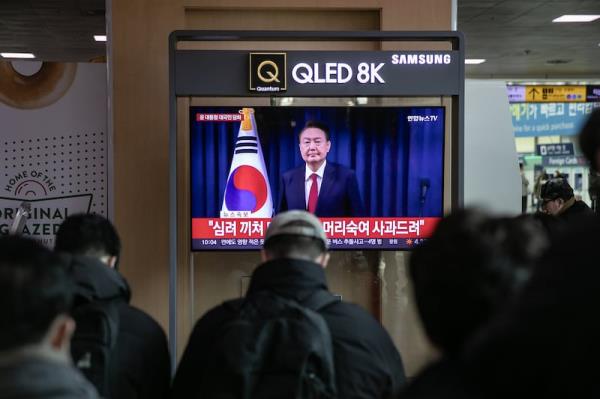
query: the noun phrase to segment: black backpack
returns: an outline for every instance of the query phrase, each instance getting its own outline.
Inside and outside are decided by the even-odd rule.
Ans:
[[[339,300],[327,291],[318,292],[300,303],[266,291],[249,295],[245,299],[226,302],[225,307],[236,313],[236,317],[224,324],[217,333],[212,351],[214,355],[212,364],[208,366],[200,382],[202,398],[221,399],[302,399],[335,398],[337,392],[335,378],[332,342],[330,332],[324,319],[317,311]]]
[[[117,338],[119,326],[119,318],[117,306],[118,301],[92,301],[76,295],[76,301],[71,313],[76,323],[76,329],[71,342],[71,352],[73,363],[96,388],[101,397],[110,398],[109,382],[111,378],[111,355],[113,354]]]

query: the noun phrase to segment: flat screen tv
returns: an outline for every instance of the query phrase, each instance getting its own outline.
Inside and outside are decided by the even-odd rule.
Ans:
[[[356,249],[395,250],[409,249],[430,235],[443,213],[444,140],[445,112],[444,107],[245,107],[190,107],[191,247],[193,251],[208,250],[242,250],[261,249],[270,218],[278,212],[288,209],[308,209],[312,181],[303,156],[299,135],[307,124],[327,128],[330,143],[320,143],[325,166],[321,172],[315,213],[322,221],[329,240],[330,249]]]

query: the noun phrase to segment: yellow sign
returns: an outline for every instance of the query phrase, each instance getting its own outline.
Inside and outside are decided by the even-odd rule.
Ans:
[[[526,102],[586,102],[586,86],[565,86],[551,85],[549,86],[526,86]]]

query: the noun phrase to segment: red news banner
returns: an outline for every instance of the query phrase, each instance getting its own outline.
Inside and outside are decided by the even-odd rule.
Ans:
[[[430,237],[441,218],[320,218],[327,236],[331,240],[360,238],[365,239],[420,239]],[[263,239],[271,219],[265,218],[250,219],[246,218],[192,218],[192,239]]]

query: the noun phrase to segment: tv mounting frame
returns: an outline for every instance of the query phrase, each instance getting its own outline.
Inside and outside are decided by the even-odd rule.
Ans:
[[[242,97],[253,96],[292,96],[325,97],[354,95],[359,96],[411,97],[428,96],[451,96],[451,181],[450,188],[451,208],[461,207],[463,203],[464,139],[464,35],[456,31],[247,31],[179,30],[171,33],[169,37],[169,286],[169,335],[173,368],[176,363],[177,335],[177,249],[178,245],[177,190],[177,97],[189,96],[200,97],[221,96]],[[411,51],[407,78],[398,80],[381,91],[356,84],[349,84],[345,89],[338,93],[330,87],[313,85],[309,88],[301,87],[286,87],[287,91],[275,92],[251,92],[248,86],[241,86],[239,80],[243,76],[227,76],[232,70],[232,64],[215,66],[215,55],[232,56],[229,60],[240,61],[240,52],[248,55],[249,51],[209,50],[211,57],[203,50],[191,50],[177,49],[180,42],[242,42],[246,41],[315,42],[353,42],[363,41],[374,42],[438,42],[451,44],[451,69],[445,68],[438,74],[425,57],[422,63],[418,55],[428,53],[433,55],[436,51]],[[212,82],[225,82],[234,83],[218,93]],[[206,79],[198,79],[202,70],[206,71]],[[375,51],[363,53],[382,53]],[[400,55],[404,52],[396,51]]]

